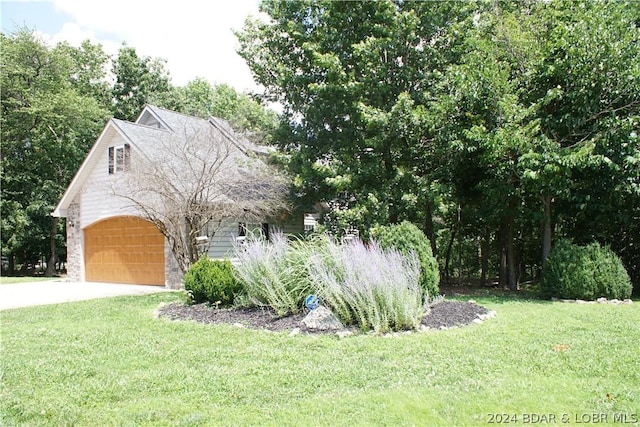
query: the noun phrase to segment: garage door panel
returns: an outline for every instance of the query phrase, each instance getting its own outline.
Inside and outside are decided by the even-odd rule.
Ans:
[[[163,285],[165,280],[164,273],[164,237],[153,224],[140,218],[126,217],[118,217],[102,221],[86,228],[84,232],[85,252],[85,272],[87,281]]]

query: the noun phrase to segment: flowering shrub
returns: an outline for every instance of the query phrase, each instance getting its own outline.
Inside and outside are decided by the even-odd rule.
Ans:
[[[261,240],[250,240],[237,248],[239,264],[236,270],[238,279],[244,284],[246,294],[252,304],[271,307],[279,316],[302,311],[305,296],[316,293],[344,324],[358,324],[362,330],[372,329],[379,332],[392,330],[417,328],[424,314],[424,293],[419,283],[420,265],[418,257],[413,253],[406,255],[392,248],[384,250],[375,241],[366,246],[360,240],[347,244],[339,244],[327,236],[321,235],[308,240],[297,240],[290,242],[280,233],[272,233],[271,243]]]
[[[359,241],[340,245],[327,240],[324,253],[316,253],[311,257],[308,269],[314,290],[344,324],[358,324],[362,330],[372,329],[378,332],[403,329],[416,329],[425,313],[424,309],[423,292],[419,284],[420,266],[418,258],[413,254],[406,256],[394,249],[383,250],[376,242],[371,242],[368,247]]]
[[[383,248],[394,248],[403,254],[407,255],[412,252],[416,254],[420,262],[420,284],[429,297],[433,298],[437,296],[439,292],[439,273],[438,264],[432,253],[430,242],[423,232],[417,226],[407,221],[396,225],[380,226],[373,229],[372,234],[373,238],[376,239]]]
[[[299,312],[305,297],[309,292],[309,281],[306,273],[304,252],[302,243],[299,248],[294,249],[285,236],[279,232],[273,232],[270,241],[258,238],[250,238],[243,245],[236,248],[236,255],[239,261],[236,271],[238,279],[243,283],[246,296],[251,304],[271,307],[277,314],[282,316]]]

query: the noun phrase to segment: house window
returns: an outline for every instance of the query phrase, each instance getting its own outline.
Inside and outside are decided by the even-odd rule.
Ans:
[[[128,171],[130,168],[130,144],[123,144],[125,145],[114,147],[109,147],[109,170],[108,168],[109,174],[111,174]]]

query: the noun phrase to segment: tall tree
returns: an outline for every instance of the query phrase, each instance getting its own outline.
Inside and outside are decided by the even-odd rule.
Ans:
[[[60,225],[50,214],[98,133],[108,114],[93,98],[82,93],[83,88],[75,79],[83,71],[73,59],[68,46],[49,47],[31,31],[22,29],[9,36],[1,35],[2,74],[1,156],[2,190],[2,253],[10,256],[12,267],[16,256],[25,263],[37,260],[40,254],[49,254],[47,275],[53,274]]]
[[[237,132],[241,132],[252,141],[258,143],[270,143],[272,134],[278,125],[278,116],[276,112],[267,108],[258,100],[253,98],[249,95],[237,92],[233,87],[223,83],[214,85],[202,78],[198,78],[189,82],[183,87],[175,87],[160,104],[170,109],[194,116],[205,118],[209,116],[218,117],[228,121]]]
[[[406,201],[416,200],[411,194],[425,195],[424,182],[415,187],[411,174],[415,167],[414,139],[422,139],[419,106],[423,104],[442,66],[455,51],[456,37],[448,29],[458,24],[458,16],[470,14],[474,7],[465,3],[421,2],[400,2],[264,1],[260,9],[271,17],[270,22],[248,21],[239,36],[240,53],[248,63],[257,81],[266,87],[267,97],[284,105],[284,127],[278,137],[282,148],[288,155],[302,193],[312,200],[325,199],[334,206],[334,215],[339,229],[357,225],[363,232],[376,222],[396,222],[410,215]]]
[[[587,242],[594,239],[613,245],[637,282],[638,224],[638,103],[639,95],[638,3],[570,0],[538,1],[519,2],[360,2],[264,1],[261,7],[270,17],[270,22],[248,21],[240,35],[240,52],[270,97],[284,104],[284,120],[279,137],[302,193],[312,200],[325,199],[334,207],[332,220],[338,229],[356,225],[365,230],[373,223],[407,218],[422,224],[427,233],[435,236],[432,218],[438,214],[447,236],[446,253],[450,255],[454,239],[478,241],[483,253],[490,249],[489,241],[496,242],[502,282],[514,289],[524,265],[538,269],[550,251],[553,232]]]
[[[638,44],[640,37],[640,5],[636,2],[604,2],[556,1],[539,5],[537,35],[545,57],[534,76],[527,101],[534,100],[539,106],[538,115],[543,135],[558,148],[565,175],[571,178],[569,185],[564,186],[556,198],[556,220],[563,233],[581,243],[597,240],[604,244],[610,244],[622,258],[635,284],[640,284],[640,257],[638,249],[640,230],[640,188],[639,171],[640,147],[637,136],[640,125],[640,58]]]
[[[117,58],[113,59],[112,70],[116,80],[112,88],[113,105],[112,109],[114,117],[125,120],[134,121],[146,103],[154,104],[170,91],[170,77],[163,59],[144,56],[140,57],[134,48],[124,45],[120,48]]]

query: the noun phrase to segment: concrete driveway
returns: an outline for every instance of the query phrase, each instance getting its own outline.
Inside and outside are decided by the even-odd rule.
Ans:
[[[67,282],[58,280],[54,281],[32,282],[0,285],[0,310],[31,306],[53,304],[125,295],[141,295],[160,292],[173,291],[160,286],[135,285],[91,282]]]

